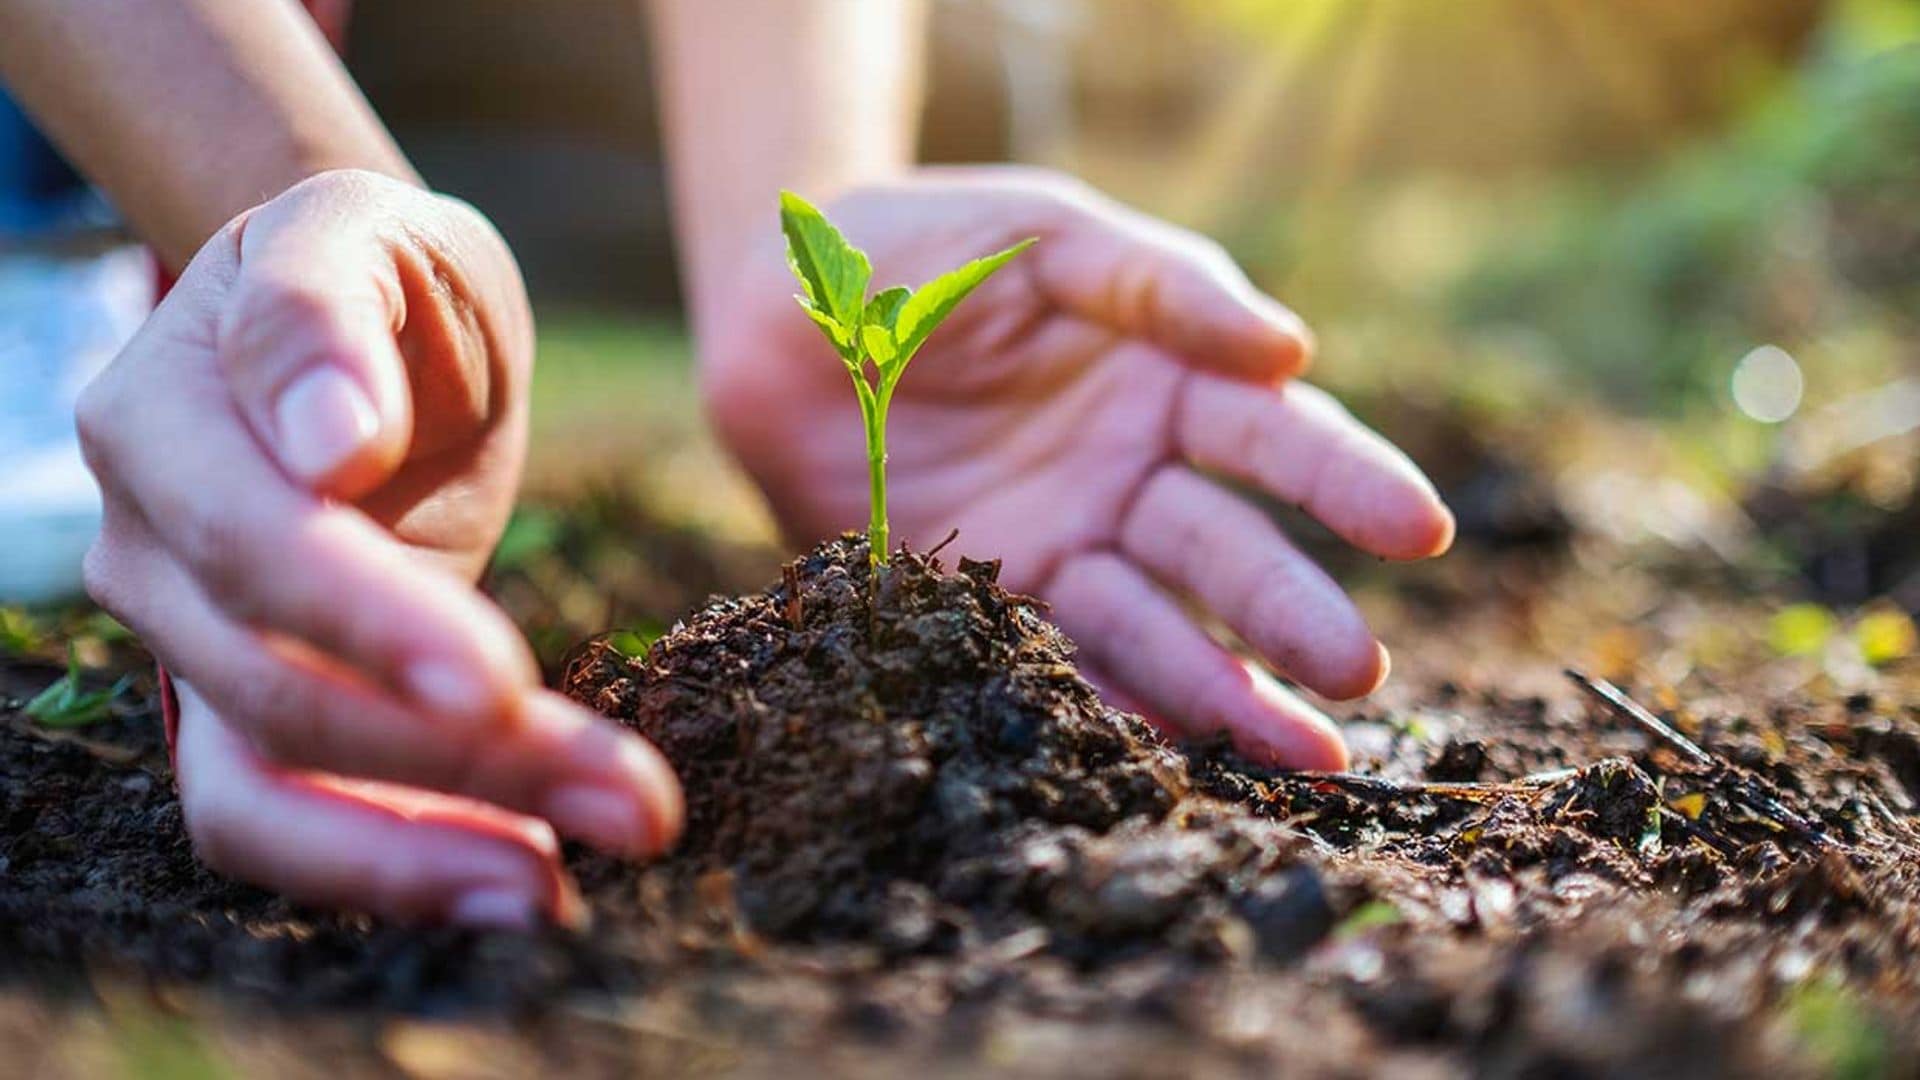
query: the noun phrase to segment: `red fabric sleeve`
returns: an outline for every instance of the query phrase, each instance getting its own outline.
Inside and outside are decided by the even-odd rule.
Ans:
[[[177,692],[170,676],[163,666],[155,665],[159,686],[164,732],[168,749],[170,765],[177,766],[176,751],[180,709]]]

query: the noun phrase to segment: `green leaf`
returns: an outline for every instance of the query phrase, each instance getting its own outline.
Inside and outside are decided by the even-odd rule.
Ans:
[[[822,331],[841,356],[850,363],[855,361],[856,357],[851,338],[845,328],[831,316],[822,311],[804,296],[797,296],[796,299],[808,316]]]
[[[631,628],[614,631],[606,636],[607,643],[624,656],[634,659],[644,659],[655,642],[665,635],[667,627],[651,621],[642,621]]]
[[[554,550],[561,537],[562,523],[554,513],[543,508],[522,506],[513,511],[493,554],[490,567],[493,572],[508,572],[523,569],[539,557]]]
[[[882,326],[892,331],[895,327],[901,308],[912,295],[912,290],[902,286],[893,286],[878,293],[870,300],[866,308],[863,320],[863,324]]]
[[[842,326],[849,338],[856,332],[864,312],[866,291],[872,275],[868,256],[851,245],[820,211],[793,192],[781,192],[781,223],[787,242],[790,265],[816,308]]]
[[[878,325],[865,325],[861,331],[861,340],[867,354],[874,362],[884,368],[893,362],[897,354],[897,347],[893,335],[886,327]]]
[[[1823,652],[1837,629],[1838,621],[1828,609],[1815,603],[1797,603],[1785,607],[1776,612],[1770,620],[1768,630],[1769,643],[1775,652],[1784,656],[1812,656]]]
[[[1869,612],[1861,618],[1854,628],[1853,635],[1862,657],[1870,666],[1883,666],[1913,654],[1920,645],[1920,634],[1911,618],[1898,609],[1883,609]]]
[[[113,703],[131,684],[131,676],[124,677],[107,690],[86,692],[81,689],[79,664],[74,652],[69,648],[67,673],[44,690],[25,705],[23,712],[42,727],[53,728],[83,727],[103,720],[110,716]]]
[[[1346,939],[1362,935],[1377,928],[1398,924],[1404,920],[1404,914],[1391,902],[1375,899],[1366,902],[1349,913],[1331,932],[1335,938]]]
[[[905,300],[896,317],[895,334],[899,347],[901,367],[907,362],[933,331],[971,292],[1005,264],[1036,241],[1028,239],[995,254],[974,260],[959,268],[941,275],[921,287]]]

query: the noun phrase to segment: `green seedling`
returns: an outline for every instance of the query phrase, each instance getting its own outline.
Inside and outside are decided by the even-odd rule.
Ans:
[[[804,290],[796,299],[836,350],[852,377],[864,425],[871,487],[870,560],[875,579],[887,560],[889,540],[886,480],[886,425],[891,400],[906,367],[939,324],[979,285],[1033,242],[1032,238],[943,274],[916,289],[895,285],[868,296],[872,267],[866,254],[850,244],[819,210],[789,191],[781,194],[781,221],[791,268]]]
[[[645,658],[653,646],[668,631],[665,626],[650,620],[643,620],[630,628],[614,631],[607,636],[607,642],[617,651],[626,657],[637,660]]]
[[[1397,924],[1405,920],[1403,913],[1391,902],[1376,899],[1367,901],[1349,913],[1332,931],[1334,937],[1342,940],[1358,937],[1376,929]]]
[[[80,666],[74,650],[69,647],[67,673],[29,701],[23,709],[24,714],[43,728],[76,728],[90,725],[105,719],[110,715],[113,703],[131,684],[132,676],[125,676],[108,689],[99,691],[87,691],[82,688]]]

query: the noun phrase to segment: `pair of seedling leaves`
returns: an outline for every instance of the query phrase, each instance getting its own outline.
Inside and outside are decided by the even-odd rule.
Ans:
[[[1031,243],[1030,239],[941,275],[915,289],[895,285],[868,297],[872,273],[867,254],[852,246],[821,212],[792,192],[781,193],[781,221],[791,267],[804,292],[797,299],[841,357],[853,380],[865,431],[871,486],[871,516],[868,533],[874,588],[878,589],[879,569],[887,560],[889,531],[886,501],[886,421],[893,393],[909,362],[941,322],[977,287]]]
[[[1002,266],[1034,242],[1030,239],[941,275],[916,289],[894,285],[868,297],[872,271],[867,254],[852,246],[819,210],[789,191],[781,194],[781,221],[792,269],[805,293],[796,298],[848,366],[858,384],[884,399],[928,337],[962,300]],[[870,360],[877,375],[877,385],[871,384],[865,368]]]

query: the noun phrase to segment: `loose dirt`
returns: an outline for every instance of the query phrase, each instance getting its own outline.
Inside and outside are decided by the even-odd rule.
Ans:
[[[1906,705],[1869,696],[1663,710],[1654,723],[1568,684],[1552,697],[1424,677],[1402,705],[1347,717],[1368,763],[1355,775],[1279,774],[1241,762],[1220,744],[1176,749],[1138,718],[1109,709],[1079,677],[1042,604],[1001,590],[992,564],[902,556],[869,592],[863,544],[850,538],[813,551],[762,592],[708,602],[637,658],[590,641],[566,665],[565,690],[655,740],[682,771],[691,805],[687,840],[672,858],[648,867],[572,853],[597,920],[587,933],[489,934],[402,928],[304,911],[207,873],[192,860],[150,715],[115,720],[78,740],[41,733],[10,712],[0,733],[0,983],[0,1040],[42,1051],[93,1005],[197,1023],[211,1054],[298,1072],[469,1075],[543,1065],[609,1073],[639,1068],[889,1075],[917,1066],[1056,1074],[1249,1073],[1452,1075],[1730,1075],[1910,1071],[1920,1042],[1920,720]],[[20,697],[54,671],[14,666],[0,694]]]

